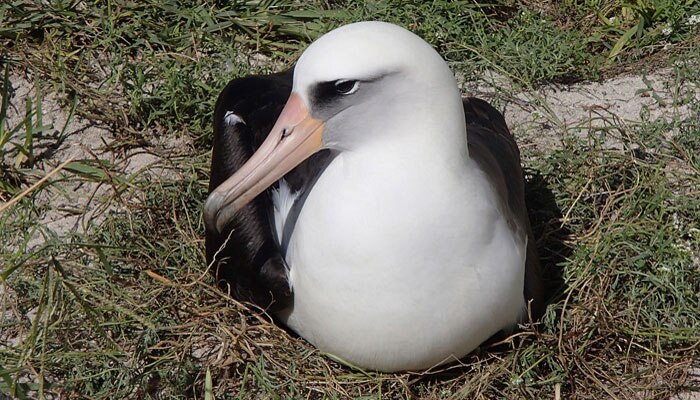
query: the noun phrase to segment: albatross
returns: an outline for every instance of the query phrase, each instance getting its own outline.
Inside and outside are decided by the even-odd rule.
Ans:
[[[207,258],[221,281],[235,296],[265,308],[282,323],[319,349],[356,366],[381,371],[422,370],[461,358],[499,331],[507,331],[543,311],[540,270],[524,199],[524,183],[518,148],[501,114],[481,99],[461,97],[455,77],[441,56],[428,43],[404,28],[384,22],[361,22],[340,27],[320,37],[303,52],[292,70],[267,76],[252,76],[233,80],[220,95],[216,106],[210,193],[204,206]]]

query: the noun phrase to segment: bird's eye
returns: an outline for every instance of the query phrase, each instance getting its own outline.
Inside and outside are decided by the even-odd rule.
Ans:
[[[359,81],[355,80],[338,80],[334,82],[335,92],[342,95],[347,95],[355,93],[359,87]]]

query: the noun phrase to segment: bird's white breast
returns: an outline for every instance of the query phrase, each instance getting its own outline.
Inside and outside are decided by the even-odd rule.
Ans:
[[[375,153],[346,152],[338,155],[320,177],[306,199],[291,237],[286,258],[291,268],[290,277],[294,293],[294,305],[280,315],[288,326],[319,348],[355,364],[386,371],[423,369],[465,355],[497,331],[514,325],[524,307],[523,293],[526,238],[516,236],[501,215],[495,195],[481,172],[468,166],[457,168],[434,163],[424,165]]]

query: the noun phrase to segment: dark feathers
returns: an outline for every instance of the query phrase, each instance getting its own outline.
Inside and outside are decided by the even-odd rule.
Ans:
[[[537,319],[544,311],[544,304],[540,262],[530,224],[525,201],[525,184],[522,170],[519,150],[513,136],[509,131],[503,115],[486,102],[478,98],[471,97],[462,99],[467,128],[468,144],[470,155],[489,176],[490,180],[494,184],[502,199],[506,201],[502,206],[510,211],[509,214],[515,217],[510,223],[512,228],[524,230],[528,236],[524,294],[526,301],[530,301],[530,313],[533,319]],[[525,226],[519,226],[517,221],[524,221]]]
[[[220,286],[238,299],[250,302],[272,311],[284,308],[291,303],[291,293],[287,280],[284,261],[275,242],[268,215],[271,204],[269,192],[264,192],[238,212],[222,233],[206,231],[206,256],[208,265],[215,261],[212,267]],[[209,189],[210,193],[246,162],[264,140],[280,113],[291,91],[292,70],[265,76],[251,76],[231,81],[219,95],[214,115],[214,131],[211,175]],[[226,116],[230,111],[244,121],[233,124],[226,123]],[[221,247],[226,241],[226,247]]]

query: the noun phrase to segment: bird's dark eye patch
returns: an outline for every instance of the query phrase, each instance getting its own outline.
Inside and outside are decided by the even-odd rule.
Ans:
[[[345,97],[357,92],[361,83],[359,80],[345,79],[338,80],[321,82],[315,85],[310,92],[310,98],[317,104],[330,104],[340,101],[342,102]]]
[[[355,80],[338,80],[334,82],[334,87],[337,94],[344,95],[348,95],[354,93],[359,87],[359,81]]]

